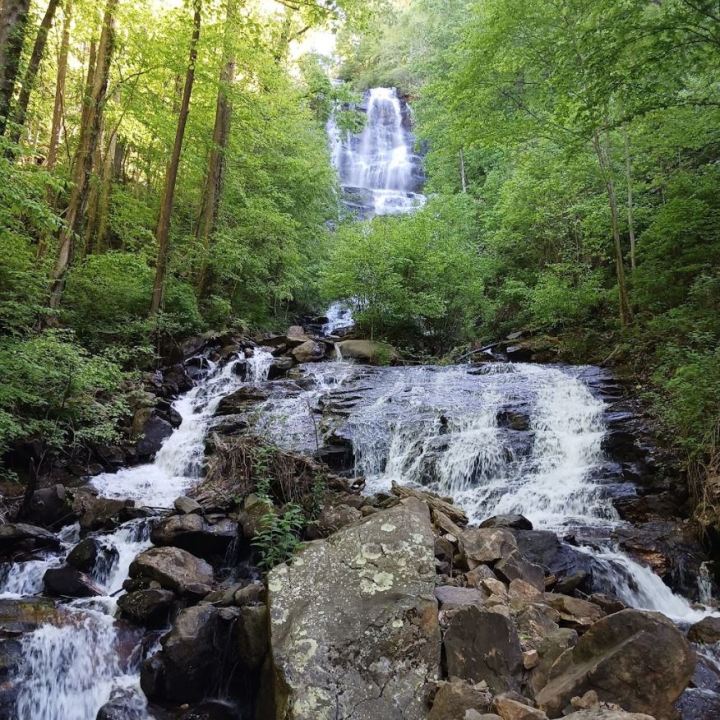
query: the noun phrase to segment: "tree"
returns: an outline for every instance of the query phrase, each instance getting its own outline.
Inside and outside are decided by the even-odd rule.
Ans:
[[[66,0],[64,7],[64,18],[61,43],[57,65],[57,72],[49,143],[46,164],[47,170],[53,170],[56,164],[65,99],[65,89],[67,76],[70,30],[70,26],[72,15],[73,0]]]
[[[0,134],[4,134],[8,121],[20,63],[27,28],[30,0],[4,0],[0,9]]]
[[[162,306],[169,251],[169,233],[176,185],[184,136],[188,118],[197,58],[197,48],[200,36],[202,4],[201,0],[194,0],[193,28],[190,44],[190,53],[180,107],[172,153],[167,167],[158,223],[156,237],[158,247],[156,265],[156,271],[150,309],[150,315],[156,314]]]
[[[29,61],[22,80],[19,96],[13,114],[13,121],[14,125],[11,135],[12,143],[18,143],[25,123],[31,94],[34,88],[37,76],[44,54],[48,36],[60,0],[49,0],[46,10],[36,35]]]
[[[110,68],[115,45],[115,14],[119,0],[107,0],[104,13],[102,29],[95,62],[91,60],[88,72],[88,92],[85,99],[78,143],[73,166],[73,186],[65,218],[65,225],[60,235],[57,257],[51,276],[51,283],[49,307],[54,310],[60,306],[67,271],[74,262],[76,238],[80,232],[86,207],[95,154],[101,131],[105,99],[108,84]]]

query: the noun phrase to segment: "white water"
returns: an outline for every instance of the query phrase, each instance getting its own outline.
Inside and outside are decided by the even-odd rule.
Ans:
[[[148,520],[131,520],[99,539],[114,550],[114,562],[94,574],[94,580],[103,593],[101,597],[72,601],[64,606],[65,614],[60,625],[46,624],[22,638],[23,662],[17,681],[20,689],[17,705],[17,720],[94,720],[99,708],[117,692],[129,699],[132,720],[148,718],[146,700],[139,687],[139,658],[136,652],[123,662],[118,653],[122,629],[115,623],[116,597],[128,575],[129,567],[136,555],[150,546]],[[91,482],[101,495],[107,497],[134,498],[138,504],[148,506],[168,506],[199,478],[203,457],[203,444],[209,423],[220,400],[241,385],[241,379],[234,373],[234,361],[221,369],[212,365],[206,379],[175,402],[174,407],[182,416],[182,423],[163,444],[153,463],[98,476]],[[63,552],[12,566],[0,583],[0,596],[33,595],[42,592],[42,577],[48,568],[62,564],[65,554],[78,539],[77,526],[63,536]],[[266,350],[256,349],[249,366],[253,383],[266,380],[272,357]]]
[[[334,335],[339,330],[344,330],[354,326],[354,321],[351,310],[345,303],[335,302],[331,304],[326,312],[327,322],[323,325],[322,330],[323,335],[328,336]]]
[[[367,120],[362,133],[358,136],[342,133],[332,118],[328,125],[333,161],[346,192],[362,196],[358,202],[364,208],[364,216],[400,214],[410,212],[424,204],[426,198],[419,192],[422,185],[421,159],[413,152],[414,139],[403,123],[403,106],[395,88],[372,88],[367,95]]]
[[[242,385],[242,380],[234,371],[235,362],[230,362],[220,369],[212,364],[207,379],[176,400],[173,406],[182,418],[181,424],[163,444],[152,463],[95,476],[91,483],[101,496],[112,498],[131,498],[138,504],[153,507],[170,507],[175,499],[186,491],[200,477],[204,455],[204,439],[211,419],[221,399]],[[249,361],[254,375],[267,377],[266,357],[270,354],[258,349]]]

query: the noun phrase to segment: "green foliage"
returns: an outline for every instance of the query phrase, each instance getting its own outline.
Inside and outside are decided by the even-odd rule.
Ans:
[[[267,513],[261,522],[261,529],[256,535],[252,542],[253,547],[258,551],[260,558],[258,565],[267,570],[290,559],[301,544],[300,539],[300,533],[306,522],[302,509],[299,505],[291,503],[286,505],[282,514]]]
[[[469,336],[476,314],[481,291],[478,274],[478,257],[470,233],[473,209],[466,199],[458,198],[433,201],[411,217],[380,217],[366,223],[352,223],[339,229],[323,279],[324,292],[328,297],[341,298],[354,305],[359,324],[374,337],[386,338],[405,345],[440,351]]]
[[[37,441],[53,449],[67,448],[90,441],[105,442],[115,438],[117,420],[128,411],[120,390],[124,375],[116,364],[99,355],[92,356],[76,343],[68,333],[47,332],[24,339],[7,338],[0,341],[0,370],[3,380],[0,390],[0,453],[5,452],[15,441]]]

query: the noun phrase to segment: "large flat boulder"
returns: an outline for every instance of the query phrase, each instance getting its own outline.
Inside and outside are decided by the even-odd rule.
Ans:
[[[426,699],[430,683],[440,675],[440,636],[437,603],[433,593],[435,581],[434,540],[427,504],[411,497],[391,509],[371,515],[364,521],[345,528],[326,539],[309,543],[291,563],[273,569],[268,577],[272,664],[275,680],[276,717],[288,720],[424,720],[427,713]]]
[[[606,617],[593,624],[579,640],[577,644],[560,655],[551,668],[548,683],[536,696],[537,703],[552,719],[561,716],[573,697],[582,695],[594,690],[601,701],[617,704],[628,711],[648,714],[660,720],[669,720],[675,717],[673,705],[688,685],[695,666],[695,655],[687,640],[671,621],[660,614],[636,610],[625,610]]]
[[[188,551],[201,558],[208,559],[224,554],[232,542],[238,538],[238,523],[225,516],[206,518],[198,514],[175,515],[165,518],[152,529],[151,540],[157,545],[179,547]]]
[[[369,340],[345,340],[336,344],[343,359],[353,359],[363,363],[374,364],[393,364],[399,362],[401,358],[398,352],[390,345]]]
[[[210,591],[213,580],[213,571],[211,566],[203,560],[182,549],[174,547],[156,547],[145,551],[139,554],[132,563],[129,570],[131,578],[140,578],[147,581],[154,580],[160,584],[162,588],[184,594],[195,596],[203,596]]]

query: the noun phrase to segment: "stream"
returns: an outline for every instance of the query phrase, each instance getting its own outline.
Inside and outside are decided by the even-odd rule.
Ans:
[[[673,592],[652,570],[620,550],[612,535],[627,525],[614,510],[613,499],[636,493],[635,483],[604,447],[614,412],[603,389],[612,379],[600,368],[490,362],[477,365],[399,367],[368,367],[343,359],[300,365],[292,370],[287,380],[267,381],[274,358],[269,349],[257,348],[249,359],[249,377],[241,378],[234,358],[222,365],[203,361],[206,370],[193,389],[177,398],[173,406],[183,421],[164,442],[153,462],[96,476],[89,481],[102,497],[133,499],[138,507],[151,508],[142,517],[126,522],[112,532],[93,533],[107,550],[105,563],[97,563],[92,578],[101,592],[100,596],[61,602],[55,619],[20,637],[22,658],[14,716],[18,720],[95,720],[99,709],[113,697],[124,697],[125,720],[154,718],[138,683],[140,663],[155,651],[157,633],[144,638],[140,630],[116,618],[116,602],[135,555],[149,547],[152,520],[201,479],[206,439],[220,400],[247,383],[267,390],[269,397],[247,412],[253,431],[286,448],[314,455],[322,447],[338,448],[351,456],[355,475],[366,477],[366,494],[388,493],[393,483],[417,487],[455,498],[474,524],[497,514],[523,514],[537,530],[549,530],[566,540],[576,555],[585,557],[596,589],[614,594],[629,606],[662,612],[684,627],[713,612]],[[375,88],[364,100],[369,122],[360,136],[344,137],[332,123],[329,128],[334,158],[348,201],[363,216],[408,212],[422,205],[422,166],[414,151],[407,107],[391,88]],[[60,565],[81,536],[78,525],[62,529],[61,548],[0,569],[0,599],[42,597],[44,572]],[[352,313],[347,306],[336,302],[328,311],[323,333],[330,335],[352,327]],[[707,649],[707,664],[720,677],[715,656]]]

